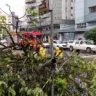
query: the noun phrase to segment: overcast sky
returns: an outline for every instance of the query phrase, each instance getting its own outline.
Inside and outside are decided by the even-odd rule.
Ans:
[[[8,10],[8,6],[7,8],[6,4],[10,5],[12,12],[13,10],[16,14],[17,15],[20,17],[21,16],[24,14],[24,6],[25,0],[0,0],[0,8],[1,8],[8,13],[10,13]]]

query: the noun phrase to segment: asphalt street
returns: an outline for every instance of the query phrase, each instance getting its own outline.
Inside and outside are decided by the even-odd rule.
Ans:
[[[92,56],[96,58],[96,53],[86,53],[85,51],[81,51],[83,52],[80,52],[79,56],[84,57],[84,58],[87,57],[91,57]],[[72,54],[72,52],[68,50],[63,50],[63,54],[65,54],[69,56],[73,55]],[[24,52],[21,50],[13,50],[13,53],[16,54],[22,54]],[[46,48],[46,54],[51,54],[50,49]]]

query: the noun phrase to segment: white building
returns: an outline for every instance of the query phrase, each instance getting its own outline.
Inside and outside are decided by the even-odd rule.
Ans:
[[[25,0],[25,10],[26,10],[30,8],[38,11],[39,10],[39,6],[41,2],[41,0]],[[26,18],[28,23],[31,23],[31,19],[32,17],[29,13],[25,12],[27,13],[26,16],[27,14]],[[38,18],[38,17],[37,16],[37,18]]]
[[[78,36],[79,34],[78,38],[79,37],[81,36],[83,39],[84,37],[83,36],[85,31],[86,31],[95,27],[96,27],[96,0],[75,0],[76,4],[75,2],[75,28],[77,31],[78,33],[79,31]],[[81,31],[81,35],[80,35],[80,31]]]
[[[96,0],[91,0],[93,1],[89,0],[76,0],[76,2],[75,7],[76,5],[75,14],[75,24],[77,29],[90,29],[96,27]]]
[[[49,0],[49,7],[52,8],[54,16],[53,15],[54,20],[54,24],[60,24],[64,23],[65,25],[65,22],[64,21],[68,20],[66,21],[70,20],[70,21],[74,20],[75,8],[74,10],[75,6],[75,0]],[[50,19],[50,14],[48,15],[49,17]],[[49,20],[49,19],[47,21],[51,22]],[[69,23],[71,22],[66,22]],[[46,21],[46,20],[45,19],[45,21]]]
[[[55,37],[61,37],[59,39],[60,41],[65,40],[68,38],[70,38],[71,35],[73,39],[74,36],[71,34],[70,36],[70,32],[68,30],[73,27],[70,27],[74,25],[74,21],[75,17],[74,19],[75,13],[75,0],[49,0],[49,6],[53,11],[53,22],[54,26],[53,24],[54,30],[54,32],[58,33],[60,33],[56,35],[59,35]],[[46,13],[46,17],[48,17],[49,17],[49,18],[48,18],[41,23],[41,24],[43,30],[43,34],[44,33],[50,32],[51,27],[50,29],[50,13],[48,13],[48,16],[47,15]],[[74,26],[73,29],[71,30],[74,30]],[[58,32],[56,31],[55,30],[58,30]],[[60,31],[61,29],[62,31],[63,32]]]
[[[53,11],[53,24],[54,30],[65,30],[61,33],[63,34],[62,36],[67,36],[65,35],[64,34],[67,34],[63,32],[67,31],[65,29],[67,25],[67,28],[67,29],[71,27],[68,27],[69,26],[73,25],[71,26],[73,26],[74,22],[75,10],[75,0],[49,0],[49,6]],[[41,17],[40,22],[41,23],[37,25],[41,26],[39,27],[42,28],[42,32],[45,34],[49,34],[46,32],[50,32],[51,27],[50,26],[50,20],[51,18],[50,13],[47,13],[42,16],[39,17]],[[47,0],[26,0],[25,3],[25,9],[31,8],[37,10],[38,10],[39,6],[41,3],[41,1],[45,1],[44,2]],[[28,20],[29,24],[31,20],[30,19],[31,16],[28,14],[27,13],[27,17],[29,17]],[[64,29],[59,29],[62,28]],[[61,37],[63,38],[65,37]]]
[[[12,17],[6,14],[0,9],[0,24],[2,24],[11,30],[12,30]],[[6,33],[4,29],[1,29],[0,32],[0,39],[4,39],[4,36]],[[2,20],[3,18],[4,20],[5,21]]]
[[[5,26],[11,30],[12,30],[12,17],[11,16],[6,14],[0,9],[0,17],[4,17],[5,18],[5,22],[2,23],[1,21],[0,23],[5,25]]]
[[[0,11],[0,17],[4,16],[6,18],[5,22],[7,26],[8,25],[12,24],[12,17],[6,14],[1,10]]]

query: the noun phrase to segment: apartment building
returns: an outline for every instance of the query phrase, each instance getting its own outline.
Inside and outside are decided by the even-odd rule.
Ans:
[[[74,20],[74,18],[75,8],[74,10],[75,5],[75,1],[73,0],[49,0],[49,9],[50,7],[53,11],[53,17],[54,21],[53,19],[55,25],[56,24],[65,24],[67,20],[68,25],[69,24],[72,22],[73,24]],[[50,24],[50,19],[49,21],[50,15],[50,13],[48,13],[49,18],[48,18],[47,22],[46,24],[46,19],[45,22],[46,26],[48,24]]]
[[[75,4],[75,0],[49,0],[49,7],[53,9],[54,19],[54,25],[56,22],[59,23],[64,23],[64,20],[74,20],[74,12],[75,14],[74,8]],[[37,10],[39,9],[39,5],[41,4],[41,1],[47,2],[45,1],[47,0],[26,0],[25,3],[25,9],[31,8]],[[50,17],[50,13],[44,15],[49,16],[49,19]],[[27,17],[30,17],[30,14],[27,14]],[[46,20],[50,22],[50,20],[51,19]],[[63,22],[62,21],[63,19]]]
[[[0,20],[0,24],[4,24],[5,26],[11,30],[12,28],[11,23],[12,25],[12,20],[11,16],[10,16],[6,14],[0,9],[0,18],[4,17],[5,22],[2,22],[2,20]],[[4,39],[4,37],[6,33],[4,29],[0,29],[0,39]]]
[[[76,29],[88,29],[86,30],[96,27],[96,0],[76,0],[76,2],[75,7],[76,5],[75,14],[75,21]]]
[[[75,9],[74,10],[75,6],[75,0],[49,0],[49,9],[50,7],[53,11],[53,22],[54,26],[53,24],[54,29],[54,33],[55,32],[57,36],[54,37],[58,37],[60,41],[65,40],[68,38],[72,38],[75,36],[71,34],[70,35],[70,31],[67,31],[70,29],[70,30],[74,30],[74,29],[74,27],[69,27],[74,25]],[[50,31],[51,28],[50,27],[50,14],[49,12],[48,15],[47,17],[47,14],[45,14],[47,18],[48,16],[49,18],[48,18],[42,22],[41,26],[42,26],[43,33],[51,32]],[[71,29],[69,28],[73,28],[73,29]],[[57,30],[59,31],[56,31]]]
[[[12,26],[13,24],[12,29],[13,30],[15,31],[16,27],[14,26],[16,26],[16,22],[18,17],[15,13],[16,12],[11,12],[12,18]]]
[[[6,19],[5,23],[8,24],[12,24],[12,17],[6,14],[1,10],[0,11],[0,16],[4,16]]]
[[[77,37],[75,38],[79,37],[84,39],[84,32],[92,28],[96,27],[96,0],[74,0],[76,1],[75,4],[75,30],[77,30]]]
[[[29,8],[33,9],[38,11],[39,10],[39,6],[41,2],[41,0],[25,0],[25,10],[27,10]],[[28,24],[31,23],[31,18],[34,18],[27,12],[26,11],[27,15],[26,13],[27,17],[26,15],[27,21]],[[36,18],[38,18],[37,16]]]
[[[75,10],[75,0],[49,0],[49,9],[50,7],[53,11],[53,24],[54,30],[64,30],[62,33],[67,34],[63,32],[65,32],[65,27],[66,28],[67,28],[66,30],[70,28],[68,27],[74,24]],[[45,34],[49,34],[47,33],[50,32],[51,27],[50,25],[51,19],[50,12],[45,14],[41,16],[40,17],[40,18],[38,17],[36,17],[40,19],[39,25],[38,23],[38,26],[43,30],[41,31]],[[25,3],[25,9],[31,8],[37,10],[39,10],[39,6],[41,3],[41,1],[46,2],[46,0],[26,0]],[[27,14],[27,19],[28,21],[26,22],[30,23],[31,22],[30,17],[31,19],[31,15],[29,14]],[[65,36],[65,35],[61,35],[64,36]],[[59,31],[58,32],[59,34]]]

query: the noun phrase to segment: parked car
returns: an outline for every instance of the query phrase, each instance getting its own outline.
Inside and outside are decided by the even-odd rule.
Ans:
[[[4,46],[7,46],[7,40],[6,39],[2,39],[0,40],[0,48],[3,48]],[[3,46],[3,45],[5,45]]]
[[[95,46],[92,42],[85,40],[79,40],[81,41],[77,41],[74,47],[74,49],[84,50],[89,53],[92,51],[96,51],[96,44]]]
[[[45,48],[49,48],[50,46],[48,42],[44,41],[43,44],[43,45]]]
[[[66,43],[53,41],[53,46],[54,48],[58,46],[61,48],[65,49],[66,47],[67,49],[67,44]]]
[[[76,49],[80,50],[83,50],[89,53],[89,52],[94,51],[96,51],[96,45],[94,45],[91,41],[83,40],[74,40],[73,43],[71,42],[73,44],[70,44],[69,48],[72,52],[73,49],[78,50]]]
[[[67,47],[71,52],[73,50],[73,46],[74,46],[76,41],[79,41],[77,40],[69,40],[67,43]]]

